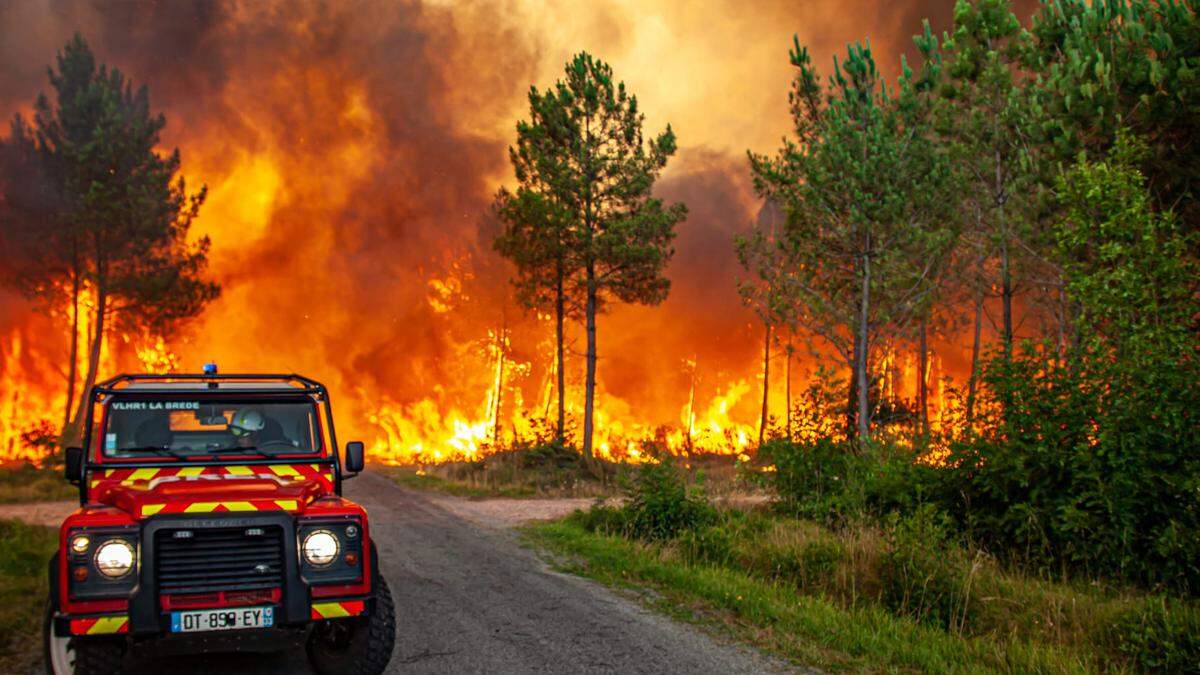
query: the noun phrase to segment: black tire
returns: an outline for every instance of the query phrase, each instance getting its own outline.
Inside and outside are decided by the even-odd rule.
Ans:
[[[351,619],[338,619],[318,622],[310,635],[306,648],[310,663],[318,675],[381,675],[390,661],[395,639],[395,610],[389,587],[381,575],[375,575],[374,608],[368,616]]]
[[[76,638],[72,639],[75,655],[74,675],[114,675],[122,672],[126,648],[124,640],[111,638],[96,638]]]
[[[77,637],[68,639],[65,648],[74,661],[73,668],[64,672],[56,672],[52,653],[57,647],[54,642],[62,640],[53,636],[53,617],[55,613],[54,599],[52,595],[47,601],[43,624],[43,653],[45,668],[48,675],[111,675],[121,673],[127,646],[123,638],[98,637],[82,638]]]

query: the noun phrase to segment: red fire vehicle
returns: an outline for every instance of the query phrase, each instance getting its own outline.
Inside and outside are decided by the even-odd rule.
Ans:
[[[84,447],[66,451],[66,478],[79,486],[80,507],[62,522],[59,549],[49,564],[50,589],[44,630],[47,671],[57,675],[119,672],[131,652],[178,654],[200,651],[273,651],[303,645],[317,673],[382,673],[390,658],[395,634],[393,601],[380,571],[365,509],[342,497],[342,481],[364,469],[363,443],[349,442],[339,458],[328,392],[319,382],[296,375],[218,375],[210,365],[200,375],[123,375],[99,384],[90,393]]]

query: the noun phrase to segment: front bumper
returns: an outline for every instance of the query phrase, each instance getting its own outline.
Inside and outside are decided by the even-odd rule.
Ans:
[[[124,613],[95,615],[56,615],[53,624],[55,635],[59,637],[78,636],[107,636],[131,633],[129,616]],[[292,627],[301,627],[313,621],[333,620],[363,616],[370,614],[371,598],[323,599],[310,603],[307,620],[291,624]],[[196,635],[211,637],[229,636],[234,637],[263,631],[274,632],[276,628],[258,629],[253,628],[192,634],[170,633],[171,612],[161,612],[158,622],[159,629],[152,631],[137,631],[136,637],[153,637]],[[277,614],[282,611],[282,605],[273,605]],[[225,609],[225,607],[213,607],[212,609]]]

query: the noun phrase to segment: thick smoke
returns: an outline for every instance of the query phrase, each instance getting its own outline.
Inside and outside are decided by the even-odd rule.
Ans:
[[[884,72],[893,75],[923,16],[945,28],[953,2],[765,2],[753,8],[732,0],[705,6],[681,2],[522,3],[471,4],[187,2],[162,3],[29,2],[0,5],[0,115],[27,114],[36,94],[49,88],[44,69],[75,30],[84,34],[100,58],[150,87],[152,104],[169,118],[163,145],[181,148],[185,174],[193,187],[206,182],[211,193],[195,232],[213,237],[212,268],[225,294],[173,345],[188,370],[214,358],[227,370],[296,370],[329,380],[352,406],[351,428],[369,434],[365,421],[379,399],[405,404],[424,399],[470,409],[481,401],[490,378],[468,357],[484,353],[489,330],[510,326],[514,360],[531,364],[511,377],[528,403],[547,379],[546,325],[512,307],[505,281],[507,270],[490,249],[492,195],[509,174],[505,152],[529,84],[550,85],[571,53],[585,49],[609,60],[648,110],[648,133],[672,122],[684,147],[661,182],[660,195],[690,206],[671,267],[672,295],[660,308],[619,307],[600,321],[602,389],[645,424],[676,423],[694,379],[698,398],[716,395],[738,379],[753,381],[760,363],[761,327],[737,299],[732,235],[749,227],[759,206],[750,186],[744,150],[770,151],[787,131],[786,94],[791,73],[785,57],[793,32],[812,47],[824,69],[846,42],[871,37]],[[26,319],[29,308],[7,294],[0,297],[0,330]],[[578,379],[582,359],[571,359],[571,379]],[[752,422],[753,400],[742,403]]]

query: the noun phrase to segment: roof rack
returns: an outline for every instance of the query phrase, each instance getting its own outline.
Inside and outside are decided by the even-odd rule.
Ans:
[[[273,383],[282,383],[291,384],[297,393],[326,394],[325,386],[315,380],[296,374],[207,374],[181,373],[179,374],[123,374],[98,383],[93,389],[94,394],[112,394],[123,390],[136,383],[207,383],[209,388],[218,390],[220,382]],[[237,393],[260,393],[258,390],[239,388]],[[264,389],[261,393],[278,393],[278,389]]]

